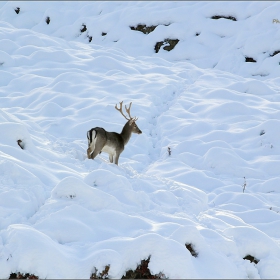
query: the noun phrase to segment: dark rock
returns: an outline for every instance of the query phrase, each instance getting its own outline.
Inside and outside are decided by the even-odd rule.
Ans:
[[[273,51],[275,52],[271,55],[269,56],[272,57],[280,53],[280,50],[276,50],[278,51]]]
[[[228,19],[233,21],[237,21],[235,17],[231,16],[225,16],[215,15],[217,16],[212,16],[211,18],[216,20],[218,19],[225,18],[223,19]]]
[[[246,255],[243,259],[245,260],[249,260],[251,263],[254,262],[256,264],[260,261],[254,257],[250,255]]]
[[[251,62],[256,63],[257,61],[250,57],[245,57],[245,62]]]
[[[194,250],[193,245],[190,243],[186,243],[185,245],[187,249],[188,249],[192,256],[196,257],[194,258],[198,257],[198,253]]]
[[[82,33],[88,30],[87,29],[87,28],[85,24],[82,24],[82,28],[80,30]]]

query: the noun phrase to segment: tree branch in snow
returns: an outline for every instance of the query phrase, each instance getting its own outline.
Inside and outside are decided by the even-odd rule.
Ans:
[[[244,193],[247,183],[246,182],[246,178],[244,177],[243,189],[243,193]]]
[[[21,149],[24,149],[24,142],[23,144],[22,140],[18,139],[20,140],[17,140],[17,142]]]
[[[122,279],[164,279],[167,277],[161,272],[158,274],[152,275],[148,267],[150,260],[151,256],[150,255],[147,259],[141,260],[141,262],[137,267],[135,270],[130,270],[126,271],[126,274],[122,276]]]
[[[186,243],[185,245],[187,249],[188,249],[192,256],[196,257],[194,258],[198,257],[198,253],[194,250],[194,248],[193,244],[189,243]]]
[[[110,267],[110,265],[106,265],[103,271],[97,274],[98,271],[95,266],[94,270],[95,268],[95,272],[93,272],[90,278],[91,279],[109,279],[108,274]]]
[[[20,11],[20,8],[18,6],[16,9],[15,7],[15,11],[18,15]]]
[[[168,153],[170,157],[171,155],[171,149],[172,148],[168,147]]]
[[[17,273],[11,273],[9,279],[39,279],[39,277],[33,274],[31,274],[27,273],[23,274],[19,272]]]

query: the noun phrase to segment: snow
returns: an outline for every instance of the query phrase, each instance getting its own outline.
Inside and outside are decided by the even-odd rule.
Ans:
[[[280,44],[279,2],[251,2],[111,1],[48,1],[1,1],[0,6],[0,264],[0,279],[9,278],[11,273],[28,273],[49,279],[89,279],[95,268],[101,271],[110,264],[109,278],[120,278],[150,256],[149,268],[152,274],[163,273],[166,278],[247,278],[280,279],[280,148],[279,144],[280,132],[280,62],[279,58]],[[87,130],[97,126],[119,133],[126,121],[113,107],[123,100],[126,105],[132,101],[132,116],[139,117],[137,124],[143,133],[133,135],[120,157],[118,166],[110,163],[107,154],[102,153],[93,160],[87,159]],[[155,43],[168,39],[180,39],[174,50],[154,52]],[[139,24],[158,26],[147,35],[131,29]],[[198,255],[194,258],[185,245],[191,243]],[[258,264],[242,259],[249,254],[259,260]],[[214,20],[212,16],[236,17],[236,21],[224,18]],[[245,57],[253,58],[257,62],[245,62]],[[87,29],[84,33],[80,31],[84,24]],[[20,139],[23,149],[17,144]]]

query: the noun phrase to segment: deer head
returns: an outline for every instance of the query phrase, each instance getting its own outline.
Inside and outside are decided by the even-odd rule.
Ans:
[[[133,132],[131,133],[141,134],[142,132],[138,127],[136,123],[136,121],[139,119],[135,117],[131,117],[130,112],[131,107],[132,103],[131,101],[128,109],[125,104],[125,108],[127,115],[128,113],[128,117],[123,113],[122,106],[123,102],[124,101],[120,102],[120,108],[117,107],[117,105],[116,103],[115,109],[119,111],[127,121],[126,125],[124,127],[123,132],[125,128],[127,129],[129,128],[130,133]]]

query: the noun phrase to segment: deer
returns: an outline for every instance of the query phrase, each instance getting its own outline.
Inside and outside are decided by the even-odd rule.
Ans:
[[[131,117],[130,112],[132,101],[127,109],[125,104],[125,109],[128,117],[124,114],[122,108],[123,102],[121,100],[119,109],[115,104],[115,109],[121,113],[121,114],[127,121],[123,127],[121,133],[113,132],[107,132],[104,128],[100,127],[96,127],[91,129],[87,132],[88,145],[87,154],[88,159],[93,159],[102,152],[108,153],[110,162],[118,165],[120,154],[124,151],[125,145],[129,142],[132,133],[140,134],[143,132],[137,127],[136,121],[139,119],[135,117]]]

